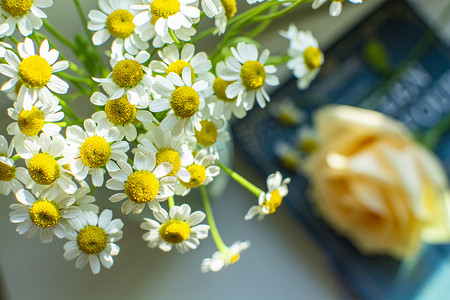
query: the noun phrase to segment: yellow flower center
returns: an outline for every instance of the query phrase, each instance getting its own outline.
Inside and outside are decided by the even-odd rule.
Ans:
[[[198,132],[195,128],[195,135],[197,142],[201,145],[205,147],[208,147],[212,145],[216,142],[218,135],[217,129],[216,125],[212,122],[207,120],[203,120],[201,121],[200,122],[201,126],[201,130],[199,131]]]
[[[307,138],[302,141],[301,142],[299,146],[301,151],[309,154],[312,153],[317,150],[318,146],[317,142],[315,139],[311,138]]]
[[[191,189],[199,186],[205,181],[206,177],[206,172],[204,166],[200,165],[193,164],[187,168],[191,176],[190,180],[189,182],[185,182],[181,180],[180,181],[181,184],[186,187]]]
[[[281,205],[282,201],[282,198],[278,190],[276,190],[272,192],[269,201],[266,200],[264,203],[265,206],[269,207],[269,214],[271,214],[275,213],[277,208]]]
[[[33,3],[33,0],[2,0],[1,3],[2,9],[6,12],[12,16],[17,17],[19,17],[25,15],[30,9]]]
[[[191,65],[187,62],[182,60],[178,60],[178,61],[171,63],[166,70],[165,74],[166,76],[171,72],[173,72],[177,74],[181,77],[182,76],[182,72],[185,67],[189,67],[191,70],[191,79],[193,82],[194,78],[194,71]]]
[[[107,247],[108,237],[105,231],[101,228],[97,226],[86,226],[78,232],[77,240],[77,244],[80,250],[87,254],[97,254],[101,252]]]
[[[243,84],[247,89],[252,90],[259,89],[264,85],[266,77],[266,73],[264,67],[260,62],[256,61],[246,61],[242,66],[241,72],[240,74]]]
[[[159,190],[159,183],[155,175],[148,171],[144,170],[142,171],[137,171],[130,175],[127,180],[125,184],[125,192],[130,200],[136,203],[147,203],[155,199],[158,194]]]
[[[136,113],[136,108],[134,105],[130,104],[128,100],[126,95],[125,95],[117,99],[110,100],[106,103],[105,108],[105,112],[107,116],[108,120],[110,120],[113,124],[117,126],[130,124],[135,119]]]
[[[177,0],[153,0],[150,6],[151,12],[153,16],[160,17],[166,19],[170,16],[175,15],[179,11],[181,6],[179,1]]]
[[[186,86],[177,87],[171,96],[170,104],[176,116],[180,118],[190,118],[198,111],[200,103],[199,95],[197,93],[193,88]]]
[[[43,228],[48,228],[53,226],[58,223],[58,222],[61,217],[61,212],[58,206],[55,202],[47,200],[40,200],[35,202],[30,209],[29,213],[31,221],[36,225]]]
[[[180,243],[188,239],[190,232],[190,228],[187,223],[180,220],[171,220],[163,224],[162,224],[159,230],[159,234],[163,240],[168,243],[175,244]]]
[[[303,55],[305,64],[310,71],[314,70],[321,66],[323,62],[323,55],[320,49],[319,48],[315,48],[310,46],[305,51]]]
[[[109,160],[111,155],[111,148],[110,146],[103,137],[95,136],[87,138],[81,146],[80,151],[80,157],[84,164],[92,168],[99,168],[105,166]]]
[[[172,166],[171,172],[166,176],[175,176],[178,172],[181,167],[181,160],[178,152],[171,148],[160,148],[156,155],[156,166],[157,166],[164,162],[169,162]]]
[[[237,263],[235,262],[239,261],[240,257],[240,254],[238,253],[234,255],[230,258],[230,259],[229,263],[232,264]]]
[[[49,154],[45,153],[38,153],[31,158],[28,162],[27,166],[30,177],[37,183],[43,185],[49,185],[54,183],[60,176],[60,168],[57,162],[53,156]]]
[[[225,92],[227,87],[231,84],[234,82],[232,82],[223,80],[222,78],[218,77],[214,80],[213,87],[215,93],[219,100],[221,100],[227,102],[232,102],[236,101],[237,97],[230,99],[227,97]]]
[[[133,32],[135,28],[135,24],[133,22],[134,15],[129,11],[122,9],[120,9],[115,11],[109,15],[106,21],[106,27],[108,30],[114,37],[123,39],[129,37]]]
[[[29,111],[22,110],[19,114],[18,119],[18,124],[20,131],[24,134],[28,136],[36,136],[42,129],[44,125],[44,117],[42,112],[37,108],[33,106],[31,110]]]
[[[22,60],[18,68],[19,76],[25,84],[31,87],[42,87],[46,85],[50,80],[52,74],[52,70],[50,65],[45,59],[40,56],[36,55],[25,58]]]
[[[144,76],[143,69],[141,65],[137,61],[130,59],[125,59],[117,63],[113,69],[112,74],[113,81],[120,87],[125,88],[130,88],[134,87],[140,83]]]
[[[237,10],[236,1],[234,0],[221,0],[221,2],[223,6],[225,11],[225,15],[228,20],[230,19],[236,14]]]
[[[1,162],[0,163],[0,181],[10,181],[15,178],[15,173],[16,169],[13,165],[12,167],[5,163]]]

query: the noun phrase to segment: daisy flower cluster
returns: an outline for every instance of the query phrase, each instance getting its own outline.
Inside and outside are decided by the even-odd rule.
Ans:
[[[246,26],[258,23],[266,27],[268,20],[285,15],[307,0],[279,1],[248,0],[249,10],[237,16],[236,0],[98,0],[98,9],[92,10],[85,16],[78,0],[74,1],[81,20],[86,23],[85,37],[78,36],[75,42],[69,41],[46,18],[45,10],[53,5],[53,0],[2,0],[0,6],[3,15],[0,19],[0,73],[8,78],[0,87],[12,101],[7,113],[11,120],[4,135],[0,135],[0,191],[3,195],[14,194],[17,202],[11,204],[10,221],[17,224],[17,233],[29,238],[39,234],[42,243],[50,243],[54,236],[65,240],[63,257],[68,260],[75,260],[75,267],[80,269],[89,264],[93,274],[99,273],[102,267],[109,269],[120,249],[116,243],[122,238],[123,221],[113,218],[112,211],[103,205],[120,205],[122,214],[141,214],[145,216],[141,228],[145,231],[143,238],[149,247],[169,251],[173,249],[183,253],[196,248],[211,233],[219,251],[201,263],[201,271],[216,271],[239,260],[240,253],[250,246],[250,242],[237,242],[228,247],[222,240],[215,225],[206,187],[222,172],[229,175],[254,194],[256,205],[251,207],[244,219],[261,218],[275,212],[288,192],[289,178],[283,179],[278,171],[267,178],[267,193],[220,162],[219,148],[230,139],[228,122],[234,118],[244,118],[251,109],[263,109],[270,101],[269,88],[279,85],[276,66],[286,62],[300,80],[299,87],[304,89],[317,74],[323,62],[323,55],[311,34],[292,27],[281,34],[291,42],[286,56],[270,56],[269,49],[261,49],[250,39],[235,39]],[[210,54],[196,49],[195,43],[211,34],[222,35],[215,52]],[[205,211],[194,211],[182,198],[197,189],[201,191]],[[44,26],[56,40],[72,49],[73,53],[62,56],[48,37],[38,30]],[[197,33],[198,24],[206,19],[212,19],[213,26]],[[112,193],[106,202],[99,188],[109,189]],[[302,115],[293,115],[289,122],[296,124],[301,121]],[[80,108],[92,108],[87,116],[80,117]]]

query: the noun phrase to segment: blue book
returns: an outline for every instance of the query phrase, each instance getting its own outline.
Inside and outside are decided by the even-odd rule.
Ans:
[[[324,104],[334,103],[357,106],[379,111],[400,120],[415,133],[421,134],[437,125],[450,111],[450,49],[438,40],[431,30],[403,0],[389,0],[325,52],[325,63],[319,75],[306,91],[299,91],[296,86],[296,79],[292,78],[272,94],[270,106],[286,98],[293,99],[298,107],[307,112],[310,122],[313,111]],[[266,176],[280,169],[284,176],[292,179],[289,189],[289,193],[284,202],[295,215],[322,249],[340,279],[348,289],[350,295],[363,299],[414,299],[418,292],[448,256],[450,247],[445,245],[426,245],[415,264],[407,264],[387,256],[364,256],[347,240],[339,235],[314,213],[313,207],[305,194],[307,183],[305,178],[282,167],[273,147],[278,141],[291,142],[298,128],[286,127],[268,113],[269,107],[263,110],[255,107],[246,118],[235,123],[232,127],[237,148]],[[450,170],[450,133],[436,142],[436,153],[443,162],[448,175]]]

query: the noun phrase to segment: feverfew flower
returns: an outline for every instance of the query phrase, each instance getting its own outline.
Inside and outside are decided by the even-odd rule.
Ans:
[[[290,177],[283,180],[281,173],[277,171],[277,172],[268,176],[267,181],[268,193],[262,192],[259,197],[258,201],[259,205],[253,206],[251,207],[245,217],[245,220],[249,220],[258,214],[258,220],[262,220],[266,215],[275,213],[276,209],[281,205],[283,197],[284,197],[288,194],[288,190],[287,185],[290,181]]]
[[[120,160],[118,162],[120,169],[111,171],[110,174],[112,178],[106,182],[107,189],[116,190],[124,190],[124,193],[119,193],[115,194],[108,199],[112,202],[118,202],[127,199],[122,204],[121,209],[124,214],[128,214],[132,212],[139,215],[147,205],[151,210],[161,210],[160,202],[165,201],[169,197],[174,195],[173,184],[177,178],[171,176],[167,176],[170,172],[172,168],[171,164],[166,162],[156,165],[156,159],[154,155],[138,152],[135,154],[133,168],[127,162]]]
[[[114,1],[110,0],[99,0],[99,6],[102,11],[92,10],[89,13],[90,20],[87,25],[89,30],[96,31],[92,37],[93,45],[101,45],[109,39],[111,35],[115,38],[111,47],[112,53],[118,53],[122,54],[124,50],[132,55],[136,55],[139,50],[143,50],[148,48],[148,43],[142,41],[138,34],[134,32],[136,26],[133,22],[134,17],[137,12],[136,10],[131,9],[131,1],[129,0]]]
[[[112,220],[112,214],[111,210],[105,210],[98,216],[94,212],[88,211],[83,213],[77,218],[70,220],[70,224],[74,228],[75,232],[71,232],[65,236],[69,241],[64,244],[64,258],[69,261],[77,258],[74,266],[78,269],[83,269],[89,262],[92,274],[99,274],[102,265],[109,270],[113,264],[113,257],[119,253],[120,247],[114,243],[121,239],[123,235],[122,229],[124,224],[120,219],[116,219]]]
[[[217,176],[220,172],[220,168],[214,164],[217,157],[213,154],[209,154],[206,150],[200,150],[195,157],[195,160],[193,164],[187,167],[187,169],[190,174],[190,180],[185,182],[181,180],[175,184],[175,193],[178,195],[184,196],[188,194],[192,188],[195,188],[202,185],[206,185],[213,181],[213,177]]]
[[[211,271],[216,272],[220,270],[225,266],[228,266],[237,262],[240,258],[240,253],[250,247],[250,242],[248,241],[242,242],[237,240],[232,246],[225,249],[221,251],[216,251],[212,256],[212,258],[207,258],[202,261],[201,267],[201,271],[204,273]]]
[[[320,145],[320,142],[319,137],[315,129],[315,128],[308,126],[302,126],[297,132],[295,136],[295,142],[299,150],[304,154],[308,155],[312,153],[318,149]]]
[[[330,5],[329,12],[330,16],[336,17],[340,15],[342,10],[342,4],[343,0],[331,0],[332,3]],[[323,5],[328,0],[314,0],[314,2],[312,4],[312,8],[315,9],[316,9]],[[348,0],[351,2],[355,4],[358,4],[364,2],[361,0]]]
[[[126,161],[127,157],[126,153],[129,149],[128,143],[124,141],[117,141],[120,134],[118,129],[110,126],[105,122],[101,122],[97,124],[91,119],[87,119],[84,123],[85,130],[76,125],[70,126],[66,129],[67,142],[69,146],[64,153],[64,164],[70,164],[70,168],[76,179],[81,180],[85,179],[89,172],[92,176],[92,182],[94,186],[102,186],[104,180],[105,166],[108,171],[118,169],[117,165],[113,162],[121,159]]]
[[[59,135],[52,138],[45,133],[41,133],[41,135],[33,140],[26,140],[16,146],[17,153],[26,161],[27,169],[31,179],[27,184],[27,188],[31,188],[34,194],[42,194],[43,192],[54,193],[59,191],[59,188],[68,194],[73,194],[77,188],[76,184],[72,180],[72,174],[64,166],[63,160],[60,160],[64,151],[67,146],[63,137]]]
[[[270,112],[279,122],[286,126],[293,126],[297,125],[302,122],[306,119],[306,113],[302,110],[297,107],[292,99],[286,98],[269,106]]]
[[[27,184],[30,178],[26,169],[22,167],[16,167],[14,160],[10,158],[13,152],[14,148],[12,142],[8,147],[8,143],[6,139],[3,135],[0,135],[0,194],[9,195],[12,190],[14,194],[19,190],[23,188],[23,184]]]
[[[209,104],[207,109],[204,109],[201,114],[202,114],[202,119],[200,122],[201,126],[201,130],[195,130],[195,139],[197,144],[195,148],[199,148],[198,147],[207,149],[209,153],[214,153],[219,159],[217,147],[218,142],[226,142],[230,140],[230,135],[226,128],[227,123],[225,117],[215,117],[210,111],[214,109],[213,104]]]
[[[320,70],[320,68],[324,62],[324,56],[319,47],[317,40],[315,39],[310,31],[299,31],[294,25],[290,25],[288,31],[281,31],[280,34],[290,40],[290,45],[287,52],[291,59],[287,62],[287,67],[292,70],[295,77],[298,78],[297,85],[298,89],[305,89],[309,86],[311,81],[316,77]]]
[[[93,80],[100,83],[105,91],[109,94],[111,99],[117,99],[126,94],[129,101],[132,105],[138,105],[145,106],[149,101],[146,89],[150,89],[152,85],[152,78],[148,75],[149,69],[141,64],[145,62],[150,58],[150,54],[145,51],[141,51],[134,57],[127,53],[123,56],[119,54],[115,53],[112,57],[110,62],[113,69],[111,73],[105,78],[93,78]]]
[[[174,72],[180,76],[182,76],[182,72],[185,67],[189,67],[191,71],[192,80],[197,77],[205,80],[206,75],[211,68],[212,65],[205,52],[200,52],[194,55],[195,51],[195,46],[191,44],[185,44],[180,52],[176,45],[172,44],[157,52],[162,60],[163,61],[151,61],[150,67],[154,73],[160,74],[166,77],[170,72]]]
[[[258,50],[254,44],[247,44],[242,42],[237,45],[237,51],[234,47],[230,48],[233,55],[227,58],[226,67],[219,75],[223,80],[230,81],[235,81],[226,88],[226,96],[231,99],[237,96],[236,105],[244,107],[247,111],[252,109],[256,99],[261,108],[265,108],[266,102],[270,102],[270,98],[264,87],[265,84],[275,86],[279,84],[278,77],[272,74],[276,72],[276,67],[272,65],[264,66],[269,56],[269,50],[265,49],[258,58]]]
[[[20,79],[23,83],[18,94],[18,98],[23,99],[23,108],[26,110],[31,110],[32,105],[36,102],[38,97],[44,104],[51,104],[53,99],[50,90],[58,94],[64,94],[68,92],[69,85],[58,77],[52,74],[67,69],[69,65],[69,61],[60,61],[56,62],[59,56],[59,52],[54,49],[50,50],[48,40],[43,41],[39,49],[39,55],[36,55],[33,41],[26,37],[23,43],[19,43],[17,47],[21,60],[14,52],[7,50],[5,57],[7,64],[0,64],[0,73],[12,78],[1,87],[2,91],[10,90],[15,88],[16,84]]]
[[[202,224],[196,225],[204,220],[205,214],[200,211],[196,211],[191,214],[191,209],[189,205],[183,203],[183,205],[170,207],[169,214],[163,209],[157,211],[153,211],[153,215],[157,221],[148,218],[144,218],[144,222],[141,224],[141,228],[148,231],[143,235],[143,239],[149,243],[146,245],[150,248],[154,248],[158,247],[162,250],[166,252],[170,251],[174,246],[180,253],[184,253],[192,249],[196,249],[200,243],[199,239],[205,239],[208,235],[209,225]]]
[[[40,238],[43,243],[50,243],[53,239],[53,234],[59,238],[63,238],[72,230],[67,221],[71,219],[76,218],[80,215],[81,211],[78,207],[72,206],[75,200],[74,196],[70,196],[61,191],[60,193],[52,194],[45,198],[40,197],[36,199],[29,191],[22,189],[16,193],[16,198],[22,204],[13,204],[9,206],[13,210],[10,214],[10,219],[12,223],[19,223],[17,227],[17,232],[25,237],[30,238],[39,232]]]
[[[154,24],[156,34],[163,37],[169,35],[169,30],[176,32],[182,28],[191,28],[196,19],[200,17],[200,11],[194,4],[199,0],[143,0],[148,4],[132,6],[134,8],[144,10],[137,14],[133,22],[138,26],[145,24],[149,24],[147,26],[152,26],[150,24]]]
[[[295,172],[300,171],[302,166],[303,160],[303,153],[294,146],[283,141],[278,141],[274,146],[274,151],[280,162],[282,166],[291,171]]]
[[[43,26],[42,18],[47,18],[47,15],[40,9],[50,7],[54,4],[52,0],[24,0],[20,1],[14,0],[2,0],[1,2],[0,9],[1,15],[5,16],[5,21],[0,26],[0,36],[10,36],[15,32],[16,25],[23,36],[28,36],[33,33],[33,29],[38,30]]]
[[[111,125],[116,127],[119,130],[120,134],[118,139],[120,140],[125,136],[128,141],[134,141],[137,136],[137,131],[133,121],[137,120],[143,123],[150,123],[154,121],[153,115],[148,110],[144,110],[148,105],[148,103],[143,105],[132,105],[128,100],[127,96],[125,95],[117,99],[110,99],[102,93],[96,91],[90,98],[92,104],[99,106],[104,106],[104,111],[100,111],[96,112],[92,115],[92,119],[97,123],[107,120]]]
[[[205,100],[202,92],[206,90],[208,86],[208,82],[203,80],[193,82],[191,68],[185,67],[182,72],[182,77],[175,73],[171,72],[165,78],[157,74],[153,87],[154,91],[162,96],[161,98],[153,101],[148,105],[151,112],[159,112],[169,110],[168,114],[161,123],[159,127],[164,131],[172,130],[172,135],[175,136],[183,132],[189,136],[194,135],[194,128],[201,131],[200,119],[196,113],[205,106]]]

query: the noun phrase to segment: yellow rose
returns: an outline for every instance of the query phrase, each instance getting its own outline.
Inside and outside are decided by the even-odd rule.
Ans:
[[[365,254],[386,254],[399,258],[412,254],[419,249],[421,242],[435,243],[450,242],[449,214],[446,176],[441,165],[433,154],[415,142],[410,133],[402,124],[395,120],[377,112],[353,107],[332,105],[321,108],[314,117],[315,124],[321,143],[319,149],[312,154],[305,164],[305,171],[311,183],[312,197],[321,215],[340,233],[348,238]]]

